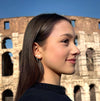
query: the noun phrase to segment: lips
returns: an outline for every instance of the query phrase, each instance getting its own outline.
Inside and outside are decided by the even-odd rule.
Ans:
[[[69,59],[65,60],[68,61],[73,64],[74,64],[76,63],[76,59]]]

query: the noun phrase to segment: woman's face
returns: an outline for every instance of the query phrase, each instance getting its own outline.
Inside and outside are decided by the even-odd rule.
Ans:
[[[41,55],[42,53],[42,57],[41,61],[44,67],[44,71],[46,69],[48,69],[56,73],[63,74],[61,73],[66,74],[72,74],[75,70],[76,56],[80,54],[80,52],[78,48],[76,47],[74,43],[75,39],[75,34],[73,29],[70,23],[65,20],[62,20],[58,22],[54,27],[49,37],[48,37],[44,46],[42,46],[42,50]]]

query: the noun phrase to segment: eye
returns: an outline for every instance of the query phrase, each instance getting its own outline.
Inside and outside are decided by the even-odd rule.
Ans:
[[[70,41],[67,39],[62,42],[67,43]]]
[[[66,39],[62,41],[63,43],[68,45],[69,43],[69,39]]]

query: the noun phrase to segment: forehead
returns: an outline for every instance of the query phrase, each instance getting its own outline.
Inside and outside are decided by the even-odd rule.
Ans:
[[[57,23],[55,25],[50,36],[54,36],[52,37],[56,36],[54,37],[62,36],[64,36],[62,35],[69,33],[67,34],[72,34],[70,35],[74,37],[75,35],[74,30],[72,26],[69,22],[65,20],[62,20]]]

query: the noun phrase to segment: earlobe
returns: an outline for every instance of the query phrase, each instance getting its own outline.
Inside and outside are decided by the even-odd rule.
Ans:
[[[38,59],[42,59],[41,51],[41,47],[40,46],[38,43],[34,42],[33,45],[33,52],[34,56]]]

